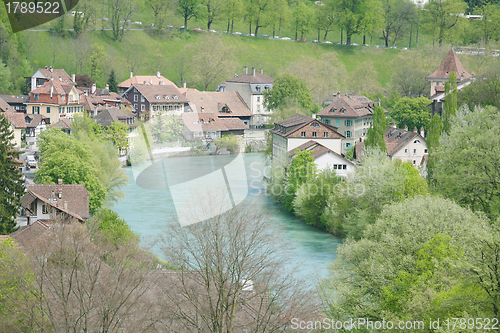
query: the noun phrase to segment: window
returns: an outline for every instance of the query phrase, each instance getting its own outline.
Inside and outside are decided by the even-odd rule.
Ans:
[[[325,124],[329,124],[328,125],[330,124],[330,120],[328,119],[324,119],[326,120],[323,120]]]
[[[427,153],[427,149],[424,149],[424,153]]]
[[[324,132],[324,138],[328,138],[328,132]]]
[[[260,102],[260,96],[257,97],[257,102]]]
[[[51,108],[50,107],[46,107],[47,113],[50,113],[51,109],[50,111]]]
[[[344,126],[352,126],[352,120],[344,120]]]
[[[134,109],[137,110],[137,104],[134,104]]]
[[[336,126],[339,126],[340,125],[340,121],[338,120],[336,120]]]
[[[145,102],[145,100],[144,96],[141,95],[141,102]]]
[[[351,145],[351,143],[346,143],[345,142],[344,147],[346,150],[350,149]]]
[[[38,94],[34,94],[34,100],[37,101],[38,101],[39,97],[39,95]]]
[[[145,105],[143,104],[141,104],[141,111],[145,111]]]
[[[414,143],[416,144],[420,144],[420,141],[419,140],[415,140]]]
[[[311,127],[319,127],[320,125],[316,122],[315,122],[311,124]]]
[[[306,136],[306,132],[301,132],[301,137],[305,137]]]
[[[414,148],[413,153],[416,154],[417,152],[416,148],[415,150]]]
[[[260,105],[257,105],[257,112],[260,112]]]
[[[351,131],[344,131],[344,136],[348,138],[352,137],[351,136]]]
[[[38,106],[33,106],[33,114],[40,114],[40,107]]]
[[[346,165],[342,165],[344,170],[346,170]]]
[[[136,94],[134,94],[134,99],[133,97],[135,103],[136,102],[138,101],[138,95]]]
[[[44,203],[42,206],[42,214],[49,214],[49,212],[47,207]]]
[[[312,137],[317,137],[317,132],[312,132]]]
[[[416,160],[413,160],[413,165],[417,164],[416,163]]]

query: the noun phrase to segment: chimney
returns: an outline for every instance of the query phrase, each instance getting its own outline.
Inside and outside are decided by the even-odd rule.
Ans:
[[[130,78],[134,77],[133,76],[133,72],[130,72]]]
[[[58,179],[58,185],[62,185],[63,183],[63,179]]]
[[[52,74],[53,72],[53,66],[50,66],[49,69]]]
[[[65,211],[66,210],[67,212],[68,208],[68,203],[65,199],[63,207]]]
[[[62,78],[63,77],[59,76],[59,81],[62,82]]]
[[[408,126],[406,125],[405,124],[404,131],[408,131]]]
[[[156,75],[158,79],[162,76],[161,75],[159,71],[158,70]]]
[[[183,86],[183,88],[187,89],[186,88],[186,81],[184,81]]]
[[[105,87],[106,90],[109,90],[109,84],[106,84]]]
[[[243,68],[243,75],[249,74],[248,73],[248,68],[249,67],[245,66]]]
[[[420,130],[420,135],[424,138],[425,138],[424,133],[425,135],[424,129],[422,126]]]
[[[72,74],[71,78],[73,83],[76,83],[76,75],[74,74]]]
[[[260,69],[260,74],[263,74],[263,68]]]
[[[91,94],[94,94],[96,91],[96,83],[93,83],[91,89]]]
[[[381,106],[381,100],[379,97],[378,102],[378,106]]]
[[[397,125],[395,121],[392,126],[393,129],[396,129],[397,127]]]
[[[150,84],[153,85],[153,80],[154,79],[150,78]]]
[[[418,133],[417,127],[414,127],[413,131],[414,133]]]
[[[52,84],[50,90],[50,97],[52,100],[54,88]]]
[[[48,69],[48,66],[45,66],[45,69]]]
[[[254,66],[252,69],[252,76],[255,76],[256,72],[256,70]]]

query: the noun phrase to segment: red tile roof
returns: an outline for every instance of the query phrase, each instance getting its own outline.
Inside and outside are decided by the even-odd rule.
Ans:
[[[151,81],[153,86],[154,85],[175,85],[173,82],[164,77],[160,75],[158,76],[134,76],[118,84],[118,87],[123,88],[128,88],[135,84],[142,84],[151,85]]]
[[[332,103],[318,113],[318,115],[323,116],[348,117],[361,117],[373,114],[374,108],[375,103],[366,97],[364,96],[342,96],[333,101]]]
[[[458,81],[464,81],[469,79],[473,77],[472,75],[467,72],[453,49],[452,47],[436,71],[430,75],[426,77],[428,80],[437,79],[447,80],[452,72],[455,72]]]
[[[337,156],[342,159],[346,162],[352,165],[354,165],[354,163],[353,163],[334,151],[315,141],[311,140],[297,147],[289,152],[289,155],[292,156],[294,155],[297,149],[301,151],[312,151],[312,156],[316,159],[321,156],[327,153],[331,153]]]
[[[249,108],[243,100],[238,92],[210,92],[188,91],[184,94],[194,112],[202,112],[202,107],[204,113],[213,113],[218,114],[221,116],[244,116],[251,117],[252,113]],[[222,112],[224,107],[227,107],[228,112]]]
[[[192,132],[221,131],[237,130],[241,130],[248,129],[248,127],[243,121],[238,118],[219,118],[216,114],[212,113],[182,113],[182,119],[186,127]]]
[[[251,83],[272,84],[274,80],[274,79],[266,75],[257,72],[256,71],[255,76],[250,73],[251,74],[247,74],[240,76],[227,80],[226,81],[226,82],[245,83]]]
[[[61,118],[58,122],[52,125],[51,127],[55,128],[59,128],[67,130],[71,130],[72,128],[72,120],[68,118]]]
[[[54,81],[59,81],[60,77],[62,81],[63,82],[67,84],[71,84],[76,85],[71,79],[71,78],[64,69],[52,69],[52,71],[49,69],[39,69],[43,76],[44,75],[46,79],[50,80],[52,77]]]
[[[24,113],[14,112],[2,112],[1,114],[8,120],[10,124],[11,124],[16,128],[26,128],[27,126],[25,119],[25,115]]]

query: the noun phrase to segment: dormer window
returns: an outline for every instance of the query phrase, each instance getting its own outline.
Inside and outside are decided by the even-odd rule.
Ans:
[[[155,98],[158,100],[160,100],[160,96],[159,95],[155,95]]]
[[[61,100],[64,101],[65,101],[65,95],[63,95],[65,94],[61,95]]]
[[[319,127],[320,125],[318,123],[314,122],[311,124],[311,127]]]
[[[256,86],[256,91],[259,92],[260,92],[261,89],[260,86]]]
[[[164,98],[167,100],[169,100],[169,96],[165,95]]]
[[[34,100],[37,101],[38,101],[39,97],[39,95],[38,94],[34,94]]]

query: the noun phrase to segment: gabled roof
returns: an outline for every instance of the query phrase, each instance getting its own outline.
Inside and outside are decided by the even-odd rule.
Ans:
[[[138,75],[140,76],[134,76],[118,84],[118,87],[123,88],[128,88],[135,84],[158,85],[175,85],[173,82],[164,77],[160,75],[152,76],[142,76]]]
[[[384,139],[386,144],[387,152],[388,156],[392,157],[414,139],[423,140],[421,141],[426,142],[425,138],[424,138],[418,133],[404,129],[399,129],[392,127],[388,127],[385,132]]]
[[[289,137],[296,133],[300,131],[305,127],[309,125],[314,122],[319,124],[319,127],[324,127],[333,132],[335,136],[328,137],[328,139],[343,138],[345,138],[345,136],[337,132],[337,127],[326,124],[321,121],[317,119],[311,119],[310,121],[300,126],[286,134],[281,136],[288,137]]]
[[[35,128],[43,121],[41,120],[45,120],[48,125],[50,122],[50,118],[47,118],[40,114],[27,114],[29,115],[24,115],[25,117],[26,123],[26,127],[29,128]],[[31,119],[31,121],[28,120]]]
[[[323,116],[350,117],[361,117],[373,114],[374,108],[375,103],[366,97],[364,96],[343,96],[336,99],[329,105],[318,113],[318,115]]]
[[[188,101],[185,96],[181,93],[175,85],[153,85],[135,84],[126,91],[128,91],[134,87],[151,103],[187,103]]]
[[[425,78],[429,80],[436,79],[440,79],[445,80],[449,79],[451,72],[455,72],[457,81],[467,80],[473,77],[472,75],[467,72],[453,49],[452,47],[441,63],[436,71],[430,75]]]
[[[274,79],[266,75],[257,72],[256,71],[255,76],[252,74],[247,74],[233,78],[225,81],[227,82],[244,83],[259,84],[272,84],[274,80]]]
[[[41,86],[32,91],[33,94],[50,94],[51,88],[52,85],[53,87],[53,94],[64,95],[68,94],[74,86],[70,85],[64,84],[58,80],[51,80],[46,82]]]
[[[127,118],[134,117],[131,113],[127,113],[117,108],[106,108],[92,118],[94,121],[104,127],[110,126],[113,122],[117,121],[126,120]]]
[[[0,97],[0,111],[5,112],[12,111],[10,110],[15,111],[5,100]]]
[[[11,104],[23,104],[28,102],[29,100],[29,95],[0,95],[0,98],[4,100],[6,103]]]
[[[221,116],[245,116],[249,117],[253,115],[249,108],[243,100],[238,92],[209,92],[187,91],[184,95],[189,102],[190,107],[194,112],[215,113]],[[227,107],[228,112],[222,112],[224,107]]]
[[[219,118],[217,114],[211,113],[182,113],[182,119],[185,125],[191,132],[222,131],[237,130],[241,130],[248,129],[248,127],[241,119],[237,118]]]
[[[10,124],[16,128],[26,128],[27,126],[25,119],[25,115],[24,113],[14,112],[2,112],[1,114],[8,120]]]
[[[312,151],[311,155],[312,155],[314,159],[316,159],[321,156],[325,154],[330,153],[335,155],[343,160],[347,163],[352,165],[354,166],[356,165],[352,162],[348,160],[341,155],[319,143],[313,140],[311,140],[289,151],[289,155],[292,156],[294,155],[296,150],[304,151]]]
[[[59,128],[67,130],[71,130],[72,128],[72,120],[68,118],[60,118],[60,120],[56,123],[51,126],[51,127],[55,128]]]
[[[54,81],[59,81],[60,77],[63,83],[75,85],[70,76],[64,69],[39,69],[40,73],[49,81],[52,77]]]
[[[274,124],[282,126],[286,128],[295,126],[310,122],[313,119],[307,116],[297,113],[291,117],[287,119],[276,122]]]
[[[29,209],[29,204],[36,198],[48,203],[52,206],[73,216],[80,219],[87,219],[90,217],[89,210],[89,194],[85,186],[81,184],[31,184],[27,186],[27,193],[22,197],[23,207]],[[63,208],[66,201],[67,203],[67,210]],[[61,192],[61,198],[59,198],[59,192]]]
[[[50,227],[43,222],[38,220],[32,224],[25,226],[18,230],[10,234],[10,237],[16,240],[19,245],[24,246],[32,244],[46,232]]]

